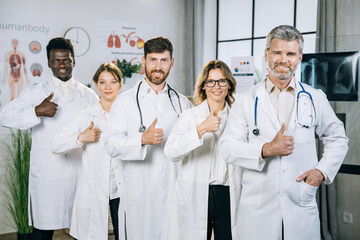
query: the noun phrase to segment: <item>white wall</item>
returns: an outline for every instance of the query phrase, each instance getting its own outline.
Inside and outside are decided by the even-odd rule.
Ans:
[[[170,84],[176,89],[181,92],[188,95],[192,94],[192,84],[193,80],[187,73],[187,60],[193,56],[187,56],[184,50],[188,47],[189,39],[186,37],[187,31],[185,23],[190,19],[187,15],[186,4],[186,0],[135,0],[131,1],[121,0],[65,0],[59,1],[37,0],[28,1],[26,0],[0,0],[0,23],[5,12],[7,13],[11,12],[15,16],[21,18],[21,12],[26,12],[36,14],[40,12],[51,14],[54,18],[56,22],[55,29],[58,36],[62,36],[69,27],[78,26],[87,30],[93,43],[94,40],[96,19],[114,20],[118,21],[157,24],[160,26],[160,33],[172,41],[174,48],[175,65],[171,72],[169,79]],[[82,83],[90,83],[93,75],[98,66],[95,63],[95,51],[92,44],[88,53],[81,57],[76,58],[76,66],[74,69],[74,74]],[[3,223],[7,221],[3,214],[6,211],[2,205],[4,196],[0,194],[0,234],[14,231]],[[2,155],[0,151],[0,164]],[[49,41],[53,36],[49,36]]]

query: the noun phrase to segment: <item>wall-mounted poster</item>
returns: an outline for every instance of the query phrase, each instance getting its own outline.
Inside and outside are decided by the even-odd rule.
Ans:
[[[96,32],[95,43],[97,66],[105,62],[112,62],[116,63],[119,61],[125,61],[132,64],[141,64],[144,49],[143,49],[145,41],[153,37],[159,36],[159,26],[154,24],[132,23],[107,20],[96,20]],[[139,73],[135,74],[130,78],[125,78],[124,84],[121,91],[123,91],[133,86],[136,82],[138,80],[144,77],[145,70],[141,67]]]
[[[304,54],[301,66],[301,81],[307,83],[315,88],[323,90],[327,95],[329,101],[358,101],[359,58],[359,52],[340,52],[338,53],[326,53]]]
[[[50,15],[22,13],[19,12],[15,15],[9,12],[4,12],[0,17],[0,108],[21,94],[22,91],[26,88],[43,81],[51,76],[51,71],[47,65],[46,46],[49,40],[54,34],[54,18]],[[0,134],[8,132],[4,128],[0,127]]]
[[[51,70],[47,67],[46,46],[51,36],[53,29],[52,17],[47,15],[27,17],[26,12],[21,18],[5,13],[6,16],[1,16],[0,21],[0,96],[0,107],[18,96],[24,88],[42,81],[48,77]]]
[[[231,60],[231,70],[233,75],[236,80],[237,85],[236,88],[236,93],[239,93],[245,91],[249,89],[254,85],[255,75],[254,76],[255,71],[254,58],[253,56],[248,56],[244,57],[232,57]]]

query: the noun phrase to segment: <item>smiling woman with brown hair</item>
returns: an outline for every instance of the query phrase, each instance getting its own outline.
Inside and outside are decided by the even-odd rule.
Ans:
[[[93,80],[100,95],[100,101],[98,105],[89,108],[79,113],[75,119],[68,125],[56,136],[52,139],[51,144],[53,153],[65,153],[80,148],[84,149],[82,157],[82,168],[76,192],[75,197],[70,233],[73,237],[83,240],[90,240],[107,239],[108,233],[108,207],[110,203],[111,216],[114,228],[115,240],[119,239],[118,232],[118,211],[120,199],[120,179],[117,167],[118,161],[112,161],[106,151],[104,136],[106,135],[107,124],[107,120],[110,109],[113,102],[117,96],[121,87],[121,71],[114,63],[103,63],[98,69],[94,75]]]

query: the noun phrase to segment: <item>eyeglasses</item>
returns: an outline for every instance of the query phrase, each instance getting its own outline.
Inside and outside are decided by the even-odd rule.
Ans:
[[[228,86],[229,82],[227,79],[220,79],[216,80],[208,79],[210,80],[205,80],[204,83],[205,86],[208,87],[214,87],[216,84],[217,82],[220,87],[224,87]]]
[[[59,59],[51,60],[51,63],[55,66],[59,66],[62,62],[63,64],[68,66],[72,64],[73,60],[72,62],[72,59],[68,58],[70,59],[63,59],[65,60]]]

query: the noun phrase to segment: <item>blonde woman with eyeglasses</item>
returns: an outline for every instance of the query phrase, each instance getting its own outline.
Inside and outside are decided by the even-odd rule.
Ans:
[[[164,152],[171,161],[181,161],[181,168],[178,174],[172,200],[172,206],[170,214],[170,235],[168,239],[192,239],[203,240],[210,239],[213,230],[215,240],[226,240],[237,239],[236,220],[236,205],[239,201],[240,191],[240,168],[225,163],[219,153],[218,142],[224,129],[234,97],[236,83],[228,66],[223,61],[215,60],[207,63],[202,70],[195,86],[194,99],[198,106],[183,112],[173,128],[165,146]]]

